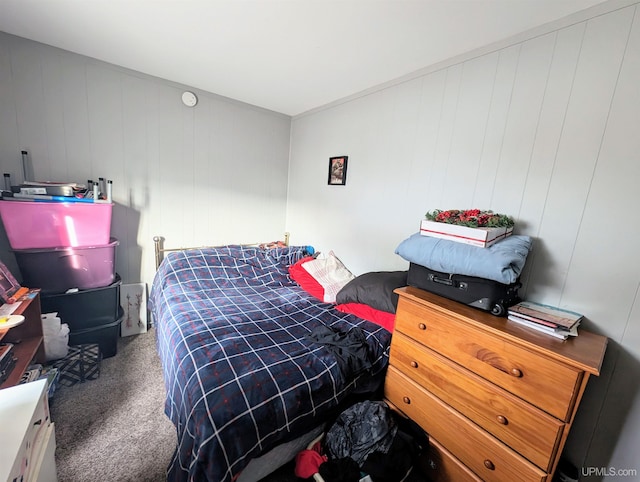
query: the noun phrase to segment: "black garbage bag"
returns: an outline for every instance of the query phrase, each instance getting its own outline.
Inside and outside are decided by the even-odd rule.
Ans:
[[[419,454],[428,447],[428,435],[414,422],[394,414],[384,401],[365,401],[354,404],[341,413],[327,433],[325,439],[325,449],[330,461],[337,460],[353,459],[359,468],[376,482],[402,482],[411,471]],[[328,482],[334,481],[324,478]]]
[[[368,455],[376,451],[386,453],[390,448],[397,430],[396,424],[386,403],[379,401],[370,401],[366,400],[353,405],[342,412],[327,432],[325,440],[325,445],[329,459],[339,459],[350,456],[360,467]]]

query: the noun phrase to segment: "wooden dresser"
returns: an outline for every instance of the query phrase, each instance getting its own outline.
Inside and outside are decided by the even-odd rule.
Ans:
[[[473,480],[502,481],[551,481],[553,475],[590,375],[599,375],[608,339],[579,329],[579,336],[563,341],[519,326],[507,320],[412,287],[395,290],[400,295],[390,353],[390,364],[385,383],[385,397],[394,406],[417,423],[430,435],[429,474],[436,480],[458,481]]]

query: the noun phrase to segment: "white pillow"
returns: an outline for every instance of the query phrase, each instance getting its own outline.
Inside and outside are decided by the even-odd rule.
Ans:
[[[313,276],[324,289],[324,302],[331,303],[335,303],[336,296],[340,289],[355,277],[342,263],[331,250],[325,258],[317,258],[311,261],[306,262],[301,266],[312,276]]]

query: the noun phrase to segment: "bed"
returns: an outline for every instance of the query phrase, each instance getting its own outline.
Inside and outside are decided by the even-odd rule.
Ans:
[[[150,292],[149,303],[157,334],[157,343],[166,389],[165,412],[177,429],[178,444],[168,470],[168,481],[246,481],[257,480],[294,456],[299,447],[322,430],[325,422],[352,399],[380,393],[387,365],[391,333],[377,324],[337,310],[333,304],[321,302],[298,285],[289,275],[289,267],[309,255],[308,247],[280,245],[274,247],[234,245],[171,251],[163,259],[156,254],[159,265]],[[335,346],[336,340],[348,343],[349,348]],[[275,453],[276,463],[268,458]]]

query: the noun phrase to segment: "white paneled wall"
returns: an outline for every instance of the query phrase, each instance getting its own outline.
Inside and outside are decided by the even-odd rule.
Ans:
[[[523,297],[575,309],[587,315],[585,326],[612,338],[601,377],[593,379],[567,445],[566,455],[580,467],[638,468],[637,451],[640,442],[640,303],[637,292],[640,285],[639,224],[634,208],[640,204],[640,18],[636,4],[616,9],[613,2],[611,11],[535,34],[531,39],[509,42],[394,84],[293,119],[287,226],[295,241],[313,244],[321,251],[332,249],[356,274],[378,270],[406,269],[408,264],[393,252],[401,241],[416,231],[425,212],[435,209],[468,208],[490,209],[515,216],[518,232],[534,237],[534,249],[525,267]],[[346,187],[326,185],[328,158],[337,155],[349,155]]]
[[[120,241],[116,254],[116,269],[125,282],[151,282],[155,270],[152,239],[154,235],[164,235],[167,247],[279,240],[284,234],[290,126],[289,117],[199,91],[199,104],[192,109],[181,103],[182,86],[6,34],[0,33],[0,166],[16,183],[22,180],[21,150],[27,150],[33,165],[30,175],[39,180],[84,182],[101,177],[113,180],[114,207],[111,233]],[[4,238],[3,259],[12,257]]]
[[[400,241],[417,231],[426,210],[477,207],[514,215],[519,233],[534,236],[535,246],[523,274],[523,296],[585,312],[586,326],[611,338],[601,377],[592,380],[568,441],[566,455],[580,467],[638,468],[637,449],[640,444],[640,257],[637,252],[640,225],[634,210],[640,202],[640,18],[636,5],[618,9],[614,0],[609,11],[571,22],[452,61],[401,81],[294,119],[200,91],[198,106],[190,110],[179,101],[183,86],[0,33],[0,167],[15,180],[22,180],[20,150],[29,150],[34,179],[83,182],[101,176],[114,180],[115,205],[112,232],[120,241],[116,268],[126,282],[151,281],[153,274],[152,236],[164,234],[170,247],[277,239],[290,229],[293,243],[311,244],[323,252],[332,249],[356,274],[377,270],[406,269],[407,263],[393,253]],[[347,186],[327,186],[328,157],[349,155]],[[13,266],[5,239],[0,239],[2,257]]]

